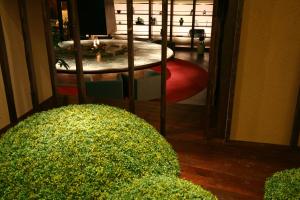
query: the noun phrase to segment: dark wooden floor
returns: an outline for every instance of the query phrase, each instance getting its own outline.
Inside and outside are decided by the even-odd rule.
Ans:
[[[262,199],[264,191],[264,183],[267,178],[277,171],[290,168],[300,167],[300,152],[289,148],[269,145],[234,142],[224,143],[221,139],[207,140],[204,138],[205,106],[178,104],[168,105],[167,112],[167,125],[166,123],[167,133],[166,138],[172,145],[178,155],[181,168],[181,177],[200,185],[214,193],[220,200]],[[136,102],[136,114],[147,121],[158,129],[159,127],[159,113],[160,109],[158,100],[149,102]],[[189,53],[179,52],[176,57],[191,61],[196,58],[193,52]],[[105,101],[104,103],[127,109],[128,102],[123,101]],[[76,99],[69,98],[65,103],[76,103]],[[94,103],[99,103],[99,100],[89,100]]]
[[[290,168],[300,167],[300,152],[292,150],[287,147],[269,145],[234,142],[224,143],[221,139],[209,140],[204,139],[204,124],[205,116],[204,107],[191,105],[168,105],[167,114],[167,139],[173,146],[179,157],[181,169],[181,177],[203,186],[218,196],[219,199],[262,199],[263,197],[265,179],[277,171]],[[159,123],[158,118],[159,108],[153,103],[137,103],[137,114],[158,128]]]
[[[252,199],[262,199],[263,197],[265,179],[277,171],[290,168],[300,167],[300,151],[292,150],[287,147],[239,142],[234,142],[224,143],[221,139],[207,140],[204,138],[205,107],[195,105],[173,104],[168,106],[167,111],[167,133],[166,138],[172,145],[178,155],[181,168],[181,177],[194,183],[201,185],[212,192],[220,199],[231,200]],[[158,129],[159,125],[159,102],[155,101],[149,102],[136,102],[136,114],[147,121]],[[126,102],[110,102],[105,103],[123,108],[127,108]]]

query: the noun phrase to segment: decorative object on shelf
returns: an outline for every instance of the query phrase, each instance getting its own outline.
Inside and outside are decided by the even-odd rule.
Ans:
[[[156,25],[156,18],[155,17],[151,17],[151,25]]]
[[[192,17],[193,13],[193,9],[191,9],[190,14]]]
[[[181,27],[182,26],[183,26],[184,21],[183,18],[180,18],[179,22]]]
[[[117,23],[120,25],[123,23],[120,21]]]
[[[206,15],[206,10],[203,10],[203,15]]]
[[[121,10],[117,10],[117,13],[120,14],[121,12]]]
[[[159,15],[162,15],[162,11],[159,11]]]
[[[136,25],[144,25],[144,20],[140,17],[138,17],[136,23]]]
[[[163,175],[173,177],[177,177],[180,171],[177,156],[169,143],[158,133],[156,129],[142,119],[124,110],[109,106],[88,104],[90,105],[71,105],[34,114],[8,130],[0,139],[0,161],[1,165],[0,182],[0,199],[29,199],[34,197],[40,199],[77,199],[107,199],[122,185],[147,176],[158,176]]]

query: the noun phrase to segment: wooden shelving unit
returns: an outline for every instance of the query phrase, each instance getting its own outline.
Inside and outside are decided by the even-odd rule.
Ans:
[[[173,2],[169,3],[168,14],[168,38],[175,43],[177,47],[185,47],[190,48],[196,47],[199,42],[199,38],[191,38],[190,31],[193,29],[204,29],[206,34],[206,40],[205,38],[206,47],[209,47],[211,32],[212,21],[213,3],[209,3],[208,1],[203,2],[199,0],[181,1],[183,0],[173,0]],[[160,40],[161,38],[160,32],[161,28],[161,10],[162,8],[161,1],[149,0],[143,1],[134,1],[134,35],[135,39],[143,39]],[[125,38],[127,34],[127,22],[126,1],[117,1],[115,4],[117,31],[114,36],[117,38]],[[143,20],[143,24],[136,24],[137,18],[141,18]],[[149,23],[149,18],[155,18],[155,23]],[[152,13],[149,10],[149,3],[151,3]],[[183,23],[181,26],[179,21],[182,17]],[[174,9],[170,9],[172,5]],[[196,10],[193,12],[193,7]],[[193,14],[194,16],[194,22],[193,19]]]

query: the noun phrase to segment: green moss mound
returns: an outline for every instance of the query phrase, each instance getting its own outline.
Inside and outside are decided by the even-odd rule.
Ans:
[[[117,108],[101,105],[73,105],[35,114],[10,129],[0,140],[0,199],[26,199],[30,198],[41,199],[72,199],[76,198],[91,199],[105,199],[121,185],[134,179],[153,174],[160,175],[164,174],[179,175],[179,166],[176,155],[170,146],[150,124],[126,111]]]
[[[265,192],[264,199],[269,200],[286,200],[288,199],[293,200],[300,199],[300,168],[296,169],[292,169],[286,170],[280,172],[276,172],[274,175],[267,179],[266,183],[265,184]]]
[[[151,176],[135,180],[132,183],[124,185],[121,189],[114,194],[110,199],[129,200],[137,199],[160,200],[171,200],[169,199],[176,200],[192,199],[205,200],[216,200],[217,198],[209,192],[200,187],[189,182],[176,177],[158,176]]]

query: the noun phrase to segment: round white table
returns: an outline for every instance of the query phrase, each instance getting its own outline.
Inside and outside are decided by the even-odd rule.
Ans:
[[[128,63],[127,44],[127,40],[105,39],[99,40],[100,44],[104,44],[109,55],[105,57],[100,58],[96,56],[83,56],[82,60],[83,66],[83,70],[85,74],[96,74],[118,72],[124,72],[128,71]],[[149,42],[138,41],[134,41],[134,69],[137,70],[148,68],[160,64],[161,60],[161,45]],[[59,55],[58,57],[63,59],[69,66],[69,70],[56,64],[56,68],[58,72],[65,73],[76,73],[76,68],[75,57],[73,53]],[[64,41],[58,45],[63,49],[70,49],[73,45],[73,41]],[[93,46],[94,42],[93,40],[81,40],[81,46]],[[167,48],[167,60],[173,56],[173,51],[169,48]]]

